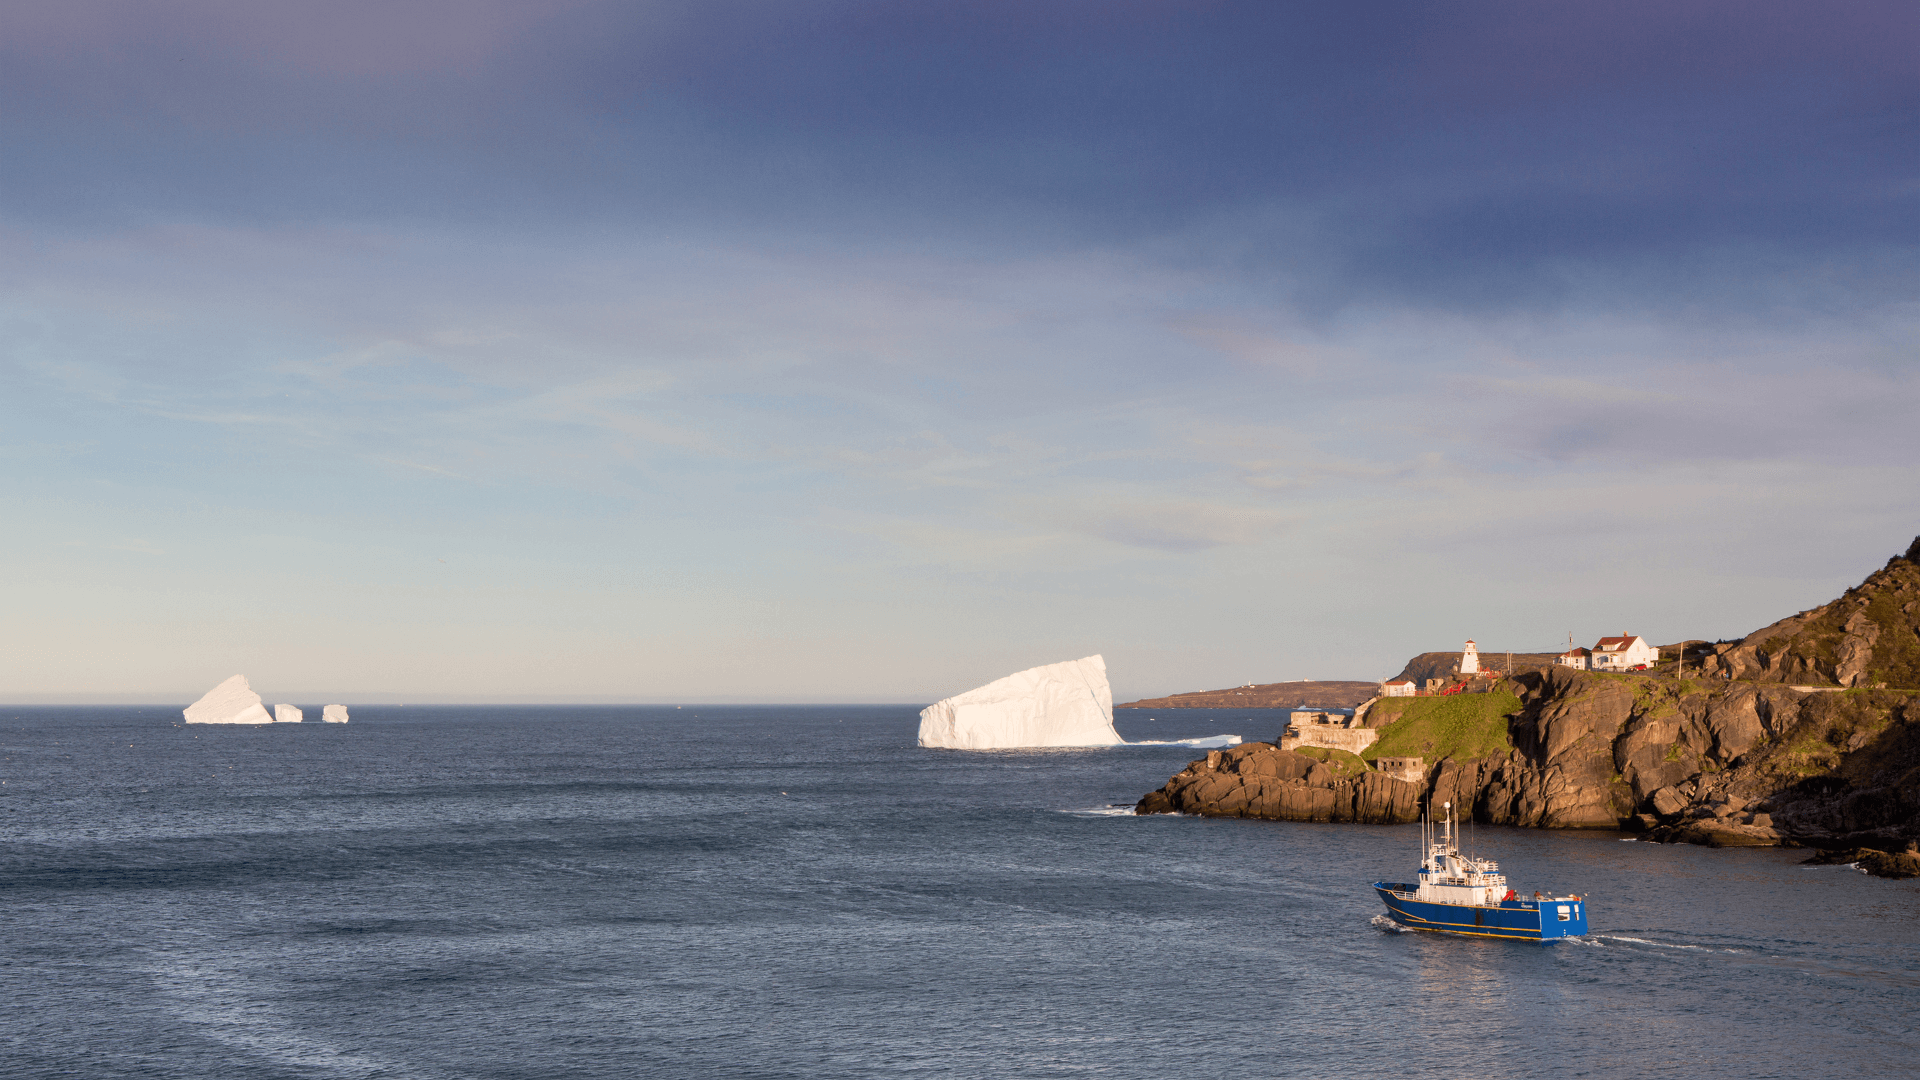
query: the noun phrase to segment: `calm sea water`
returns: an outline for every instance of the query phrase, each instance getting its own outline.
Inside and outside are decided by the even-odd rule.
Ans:
[[[1417,829],[1226,821],[1116,814],[1197,754],[1179,747],[991,753],[918,750],[913,708],[356,708],[353,724],[184,728],[177,710],[12,708],[0,712],[0,1076],[321,1078],[802,1077],[1811,1077],[1910,1074],[1920,1065],[1920,886],[1795,865],[1803,853],[1662,847],[1601,835],[1481,829],[1475,839],[1523,891],[1552,886],[1591,898],[1592,939],[1548,947],[1396,932],[1366,885],[1412,869]],[[1129,738],[1274,734],[1278,714],[1121,713]]]

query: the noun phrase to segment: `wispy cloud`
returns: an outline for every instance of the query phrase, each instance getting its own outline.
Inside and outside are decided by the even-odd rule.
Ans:
[[[66,542],[68,547],[108,551],[126,552],[147,555],[163,555],[167,552],[142,539],[128,538],[115,541],[96,541],[76,540]]]
[[[1702,591],[1735,622],[1824,599],[1810,570],[1883,549],[1920,492],[1912,111],[1916,22],[1899,4],[1753,17],[1740,6],[1641,3],[1520,15],[1504,0],[1362,12],[1255,3],[1082,5],[648,4],[348,4],[317,13],[198,0],[175,5],[12,5],[0,51],[0,453],[20,566],[127,618],[126,651],[227,654],[263,596],[333,617],[239,637],[287,665],[330,654],[402,682],[417,671],[503,695],[557,677],[722,694],[733,677],[862,686],[882,675],[1118,643],[1109,659],[1185,657],[1174,690],[1248,677],[1278,655],[1330,666],[1269,677],[1371,673],[1476,619],[1557,640],[1568,617],[1633,610],[1639,631],[1697,632]],[[1276,609],[1315,631],[1272,649]],[[47,621],[75,608],[52,587],[30,599]],[[47,651],[34,670],[81,670]]]

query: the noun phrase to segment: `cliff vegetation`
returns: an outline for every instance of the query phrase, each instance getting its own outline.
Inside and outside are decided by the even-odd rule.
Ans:
[[[1509,732],[1509,717],[1521,711],[1522,703],[1505,681],[1491,692],[1438,697],[1382,698],[1366,711],[1365,726],[1380,728],[1379,739],[1360,755],[1370,761],[1379,757],[1415,756],[1435,760],[1446,758],[1472,759],[1508,753],[1514,748]]]

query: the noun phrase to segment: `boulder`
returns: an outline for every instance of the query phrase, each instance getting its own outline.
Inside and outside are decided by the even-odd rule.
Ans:
[[[1803,861],[1807,865],[1829,865],[1852,864],[1864,872],[1877,876],[1895,879],[1904,879],[1920,876],[1920,852],[1911,842],[1906,851],[1895,853],[1866,848],[1856,848],[1823,850]]]
[[[1689,800],[1674,786],[1669,785],[1654,792],[1650,801],[1654,812],[1663,817],[1670,817],[1678,814],[1688,806]]]
[[[1885,878],[1900,879],[1920,877],[1920,854],[1910,849],[1900,853],[1871,851],[1858,861],[1859,868],[1872,875]]]
[[[235,675],[216,686],[183,711],[185,722],[192,724],[264,724],[273,722],[273,718],[266,710],[259,695],[253,692],[245,675]]]

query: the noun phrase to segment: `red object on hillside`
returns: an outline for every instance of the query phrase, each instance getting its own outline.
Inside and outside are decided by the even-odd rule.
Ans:
[[[1468,685],[1465,681],[1454,684],[1441,692],[1441,696],[1449,696],[1464,692]]]

